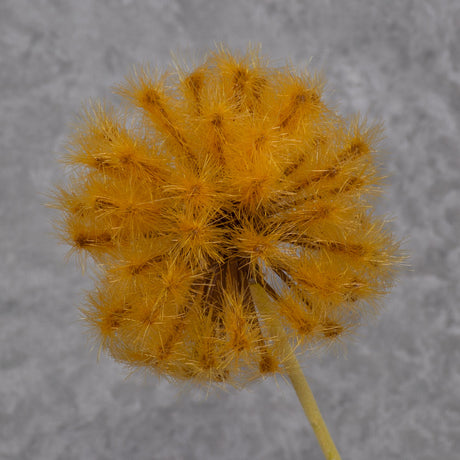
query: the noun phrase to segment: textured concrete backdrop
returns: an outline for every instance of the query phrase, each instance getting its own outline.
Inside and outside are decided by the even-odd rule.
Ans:
[[[282,63],[285,58],[324,71],[343,113],[358,111],[385,122],[389,187],[379,209],[395,217],[394,230],[398,238],[408,237],[405,247],[411,254],[412,271],[403,273],[377,323],[364,327],[358,341],[349,345],[347,359],[327,354],[303,362],[315,395],[344,460],[454,460],[460,458],[460,149],[460,3],[456,0],[315,0],[223,1],[201,0],[0,0],[0,460],[44,460],[214,460],[319,460],[323,457],[292,389],[286,383],[269,380],[245,390],[204,397],[198,393],[178,395],[175,387],[162,381],[133,377],[125,381],[125,369],[105,357],[98,363],[86,344],[77,309],[90,282],[73,263],[64,264],[66,249],[49,237],[51,212],[43,207],[44,194],[60,174],[54,155],[61,150],[72,117],[84,98],[108,96],[110,85],[121,80],[131,64],[147,61],[163,66],[168,62],[170,49],[186,53],[206,49],[222,39],[234,47],[245,48],[248,41],[263,43],[263,52]]]

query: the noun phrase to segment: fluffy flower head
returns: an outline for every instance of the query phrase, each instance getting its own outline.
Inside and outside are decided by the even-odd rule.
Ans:
[[[276,308],[271,314],[280,318],[293,344],[307,347],[335,342],[358,326],[363,313],[375,311],[378,299],[389,289],[398,259],[398,245],[386,229],[384,220],[372,214],[369,198],[379,192],[380,177],[376,165],[376,151],[381,129],[354,118],[347,121],[327,106],[323,99],[323,81],[317,76],[295,71],[291,66],[274,67],[253,48],[240,55],[220,46],[193,69],[179,66],[160,74],[146,66],[137,67],[116,90],[126,103],[119,110],[105,103],[92,102],[83,110],[71,136],[65,161],[73,170],[67,184],[56,189],[55,204],[61,211],[59,234],[81,256],[88,255],[96,262],[97,284],[88,297],[84,317],[101,347],[118,361],[181,381],[241,383],[264,375],[283,372],[283,349],[270,327],[270,316],[260,312],[251,295],[250,285],[257,282],[275,302]]]

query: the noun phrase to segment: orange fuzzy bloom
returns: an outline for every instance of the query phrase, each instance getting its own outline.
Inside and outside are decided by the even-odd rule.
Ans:
[[[381,128],[356,119],[345,120],[329,108],[323,99],[323,79],[289,67],[273,67],[253,49],[242,55],[221,46],[190,72],[180,68],[161,74],[140,66],[115,90],[127,103],[119,111],[106,104],[92,102],[82,113],[69,140],[65,163],[73,169],[69,184],[55,188],[54,204],[62,213],[57,225],[61,237],[76,253],[93,258],[98,276],[94,293],[89,294],[83,315],[99,345],[116,359],[132,367],[149,370],[177,381],[239,385],[264,375],[285,372],[283,347],[270,326],[270,317],[261,314],[251,295],[249,284],[258,282],[275,302],[276,311],[294,347],[333,343],[357,327],[365,313],[375,313],[379,298],[388,291],[402,257],[398,244],[385,227],[384,219],[373,216],[369,199],[380,190],[381,178],[375,161]]]

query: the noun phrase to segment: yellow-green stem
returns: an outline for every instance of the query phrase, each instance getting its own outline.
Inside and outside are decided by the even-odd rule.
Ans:
[[[260,284],[255,284],[251,286],[251,293],[254,301],[262,316],[267,322],[272,334],[277,337],[285,355],[285,364],[287,371],[289,377],[300,401],[306,415],[311,424],[321,448],[327,460],[342,460],[333,441],[317,405],[312,392],[294,352],[290,344],[286,333],[277,316],[273,314],[277,307]]]

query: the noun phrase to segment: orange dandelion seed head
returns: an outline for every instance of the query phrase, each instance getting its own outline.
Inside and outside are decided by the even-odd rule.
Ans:
[[[85,254],[94,260],[99,279],[82,313],[93,335],[105,352],[136,369],[146,369],[176,381],[241,385],[262,376],[286,372],[283,346],[271,327],[271,315],[278,317],[294,347],[334,343],[353,331],[365,313],[373,313],[380,297],[388,291],[402,257],[399,247],[381,218],[372,215],[371,197],[380,190],[381,177],[375,160],[382,129],[359,119],[345,120],[326,105],[323,78],[294,70],[291,66],[273,67],[257,47],[240,54],[220,45],[193,69],[172,69],[162,74],[145,66],[136,68],[116,90],[126,103],[120,110],[105,103],[92,102],[81,113],[70,136],[64,161],[71,169],[69,184],[56,187],[53,206],[62,212],[56,227],[61,238],[83,259]],[[261,286],[277,307],[262,313],[250,293],[253,282]]]

